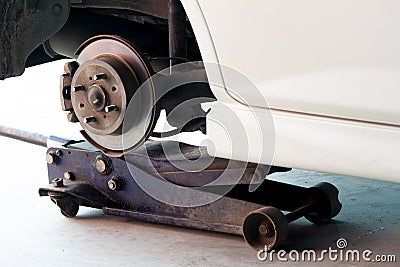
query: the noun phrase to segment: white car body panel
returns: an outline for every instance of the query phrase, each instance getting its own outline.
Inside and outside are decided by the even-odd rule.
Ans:
[[[230,92],[212,85],[213,92],[219,101],[207,105],[211,110],[207,117],[208,137],[213,143],[208,152],[216,156],[258,162],[260,150],[272,148],[263,147],[263,142],[252,133],[258,126],[249,116],[253,111],[261,117],[273,116],[275,139],[275,154],[273,160],[261,158],[260,163],[337,173],[356,176],[400,182],[400,167],[398,153],[400,149],[400,40],[400,0],[343,0],[335,1],[301,0],[282,1],[276,0],[182,0],[195,33],[204,61],[228,66],[244,74],[256,85],[264,99],[259,98],[245,87],[234,86],[235,92]],[[241,123],[249,131],[249,153],[232,152],[231,148],[238,144],[230,144],[224,128],[224,123]],[[222,72],[208,72],[210,81],[223,79],[227,89],[234,83]],[[218,111],[223,106],[229,106],[240,121]],[[272,129],[259,129],[266,133]],[[234,137],[235,130],[227,134]],[[247,102],[242,104],[238,96]]]

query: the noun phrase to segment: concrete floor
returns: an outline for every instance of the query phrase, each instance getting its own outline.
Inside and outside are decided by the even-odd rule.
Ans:
[[[48,182],[45,158],[46,149],[0,137],[1,157],[1,172],[0,203],[2,203],[2,218],[0,222],[0,266],[252,266],[256,265],[285,266],[290,262],[280,262],[275,258],[273,262],[260,262],[255,251],[245,244],[242,237],[145,223],[103,215],[101,211],[85,208],[81,209],[76,219],[67,219],[62,216],[54,204],[47,198],[39,198],[37,190]],[[319,252],[330,247],[336,250],[336,239],[345,238],[348,243],[348,249],[372,250],[374,255],[380,254],[393,255],[400,261],[399,245],[400,241],[400,184],[297,170],[288,173],[274,174],[269,178],[306,186],[310,186],[321,181],[327,181],[335,184],[340,190],[340,199],[343,204],[342,212],[328,225],[313,225],[304,219],[291,224],[286,250],[314,249]],[[21,78],[0,82],[0,96],[2,100],[0,107],[0,123],[48,134],[53,133],[60,136],[69,136],[76,133],[76,126],[72,127],[65,121],[65,115],[60,111],[58,103],[58,80],[54,73],[62,69],[62,64],[54,63],[45,67],[41,67],[30,70]],[[376,262],[345,262],[345,264],[357,266],[378,266]],[[330,260],[326,258],[323,264],[330,266],[343,265],[344,262]],[[320,265],[321,263],[300,262],[290,263],[302,266]],[[396,263],[382,263],[383,266],[397,266]],[[27,88],[28,84],[33,84],[35,89]],[[43,79],[44,73],[49,78]]]

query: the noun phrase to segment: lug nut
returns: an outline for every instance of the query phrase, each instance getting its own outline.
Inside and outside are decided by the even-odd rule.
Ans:
[[[119,108],[115,105],[110,105],[105,107],[105,112],[109,113],[110,112],[119,110],[117,109]]]
[[[113,176],[111,180],[108,181],[108,185],[109,189],[114,191],[118,191],[122,190],[123,186],[123,182],[122,178],[118,176]]]
[[[78,85],[74,87],[73,91],[76,92],[85,91],[85,87],[81,85]]]
[[[63,179],[61,178],[57,178],[52,181],[52,185],[57,188],[58,187],[62,187],[64,186]]]
[[[103,73],[98,73],[100,74],[96,74],[93,76],[93,80],[97,81],[95,80],[101,80],[106,79],[106,75]]]
[[[64,179],[71,181],[75,180],[74,179],[74,177],[73,173],[69,172],[65,172],[64,175]]]
[[[85,123],[89,123],[96,122],[96,118],[92,116],[90,117],[85,117],[84,119]]]
[[[46,159],[47,163],[50,164],[54,164],[56,162],[57,156],[54,154],[50,152],[48,154],[47,152]]]
[[[111,168],[111,164],[110,160],[102,156],[100,156],[96,158],[95,165],[96,170],[101,174],[106,175],[110,173]]]

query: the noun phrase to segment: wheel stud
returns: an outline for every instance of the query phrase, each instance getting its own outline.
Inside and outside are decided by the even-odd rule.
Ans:
[[[106,79],[106,75],[103,73],[98,73],[100,74],[96,74],[93,76],[93,80],[97,81],[98,80],[102,80]]]
[[[74,92],[78,92],[86,90],[85,89],[85,87],[81,85],[78,85],[74,87]]]
[[[91,117],[87,117],[84,119],[85,123],[89,123],[96,122],[96,118],[92,116]]]
[[[118,109],[119,108],[115,105],[110,105],[105,107],[105,111],[108,113],[113,111],[117,111]]]

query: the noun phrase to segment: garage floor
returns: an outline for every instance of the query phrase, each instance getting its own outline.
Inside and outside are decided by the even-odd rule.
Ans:
[[[2,203],[0,227],[0,266],[254,266],[255,264],[272,266],[277,265],[285,266],[289,263],[305,266],[320,265],[322,262],[281,262],[275,257],[272,262],[268,260],[264,262],[258,260],[257,253],[244,243],[242,237],[145,223],[103,215],[101,211],[85,208],[81,209],[76,219],[65,219],[49,199],[38,197],[38,188],[47,183],[47,174],[45,158],[46,149],[0,137],[0,145],[2,152],[0,160],[1,172],[0,203]],[[331,223],[322,226],[314,225],[303,219],[291,224],[286,251],[312,249],[318,253],[329,248],[337,249],[336,241],[340,238],[346,239],[348,245],[346,249],[357,250],[361,253],[365,250],[372,250],[371,260],[376,255],[394,255],[400,261],[400,184],[297,170],[288,173],[274,174],[269,178],[305,186],[311,186],[321,181],[327,181],[335,184],[340,189],[340,199],[343,204],[342,212]],[[43,133],[64,136],[76,135],[78,126],[72,126],[66,121],[64,113],[60,111],[58,100],[58,75],[62,70],[62,63],[58,62],[28,70],[24,77],[0,82],[0,96],[2,100],[0,107],[0,124],[12,126]],[[331,260],[326,256],[323,264],[331,266],[347,264],[357,266],[396,266],[396,263],[358,262],[354,261],[346,262]]]

